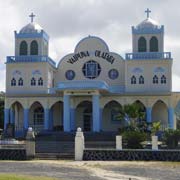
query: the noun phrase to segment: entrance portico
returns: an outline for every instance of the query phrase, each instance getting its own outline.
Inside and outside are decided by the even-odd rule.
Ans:
[[[64,130],[65,132],[69,132],[74,130],[79,126],[86,131],[100,132],[101,128],[101,124],[102,118],[101,120],[102,115],[101,114],[102,112],[100,108],[100,95],[98,91],[96,90],[86,90],[76,91],[70,90],[72,91],[65,91],[64,94],[63,98],[64,102],[64,116],[63,120]],[[78,104],[77,104],[80,100],[82,101],[78,103],[83,103],[81,106],[85,107],[83,109],[84,112],[80,114],[84,114],[83,117],[84,118],[79,117],[76,116],[77,108]],[[91,100],[89,101],[93,103],[88,103],[88,101],[85,101],[86,99]],[[77,118],[81,118],[81,122],[82,121],[79,125],[79,119]],[[84,119],[85,117],[86,119],[86,120]],[[77,100],[78,98],[78,102]],[[86,117],[85,115],[86,113]]]

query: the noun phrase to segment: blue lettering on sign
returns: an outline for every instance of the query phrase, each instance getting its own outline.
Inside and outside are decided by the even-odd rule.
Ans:
[[[80,59],[84,58],[85,57],[90,57],[88,56],[92,55],[92,51],[91,53],[88,51],[84,51],[77,53],[72,56],[67,62],[71,64],[75,63],[76,62]],[[98,57],[106,60],[110,63],[111,63],[112,65],[115,60],[115,58],[107,52],[101,52],[100,50],[96,50],[93,55],[96,57]]]

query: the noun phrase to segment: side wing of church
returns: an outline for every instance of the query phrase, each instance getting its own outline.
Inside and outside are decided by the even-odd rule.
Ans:
[[[16,135],[22,135],[30,126],[37,131],[63,131],[68,132],[75,131],[77,127],[81,127],[85,131],[99,132],[102,131],[117,131],[123,124],[117,117],[117,109],[126,104],[137,103],[141,105],[146,115],[147,122],[161,121],[161,129],[169,128],[176,129],[176,123],[174,109],[180,96],[178,93],[172,93],[172,64],[173,60],[170,52],[164,52],[164,27],[158,24],[148,16],[147,18],[138,25],[132,27],[132,52],[126,54],[125,59],[117,53],[112,52],[104,40],[98,37],[90,36],[83,38],[76,46],[73,53],[68,54],[61,59],[57,65],[48,55],[49,37],[47,33],[38,24],[33,21],[21,29],[19,32],[15,31],[15,56],[8,56],[6,62],[6,92],[5,109],[4,128],[6,129],[8,124],[14,124]]]

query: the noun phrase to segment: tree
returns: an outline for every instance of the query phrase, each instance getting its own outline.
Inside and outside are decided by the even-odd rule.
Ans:
[[[122,121],[126,122],[126,125],[127,129],[132,130],[143,130],[146,125],[145,117],[145,113],[140,105],[136,103],[132,103],[134,104],[128,104],[123,106],[119,109],[119,113],[118,118]],[[145,128],[147,128],[146,126]]]
[[[2,92],[0,92],[0,128],[3,129],[4,125],[4,93]]]

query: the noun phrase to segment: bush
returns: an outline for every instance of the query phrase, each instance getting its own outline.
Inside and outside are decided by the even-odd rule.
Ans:
[[[178,148],[178,143],[180,140],[180,130],[177,130],[169,129],[165,131],[164,134],[163,139],[169,149],[173,149]]]
[[[147,137],[146,133],[138,131],[127,131],[123,133],[122,136],[123,138],[127,144],[127,148],[134,149],[139,149],[143,148],[141,144],[141,142],[145,141]]]

